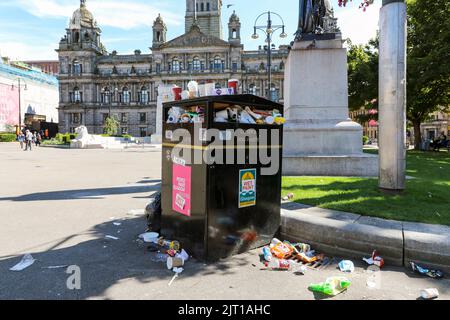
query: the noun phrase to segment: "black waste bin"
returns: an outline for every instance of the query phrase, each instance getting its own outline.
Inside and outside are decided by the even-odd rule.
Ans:
[[[280,225],[280,219],[283,125],[283,105],[252,95],[230,95],[228,96],[214,96],[164,103],[163,108],[162,191],[162,235],[167,239],[180,241],[189,254],[200,260],[211,262],[269,244]],[[215,157],[217,161],[205,160],[205,154]],[[216,134],[212,141],[208,141],[208,134]],[[269,164],[267,158],[261,158],[262,152],[271,159]],[[249,112],[254,116],[248,119]],[[238,139],[243,133],[243,140]],[[270,167],[272,172],[265,172]],[[258,155],[255,160],[255,150]],[[199,161],[200,154],[203,160]]]

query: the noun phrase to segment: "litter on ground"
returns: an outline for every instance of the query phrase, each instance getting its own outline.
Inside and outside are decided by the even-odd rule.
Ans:
[[[10,269],[10,271],[21,271],[27,268],[32,265],[36,261],[32,256],[31,254],[27,254],[25,255],[24,255],[21,261]]]

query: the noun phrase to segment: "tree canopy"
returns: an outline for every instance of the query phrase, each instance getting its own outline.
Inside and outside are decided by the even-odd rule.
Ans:
[[[407,52],[408,56],[407,77],[407,111],[408,119],[414,123],[415,131],[419,130],[415,143],[417,147],[420,142],[420,124],[428,118],[430,114],[439,110],[445,111],[449,109],[450,99],[450,21],[449,17],[450,7],[450,2],[446,0],[423,1],[419,0],[407,0],[408,10],[408,45]]]

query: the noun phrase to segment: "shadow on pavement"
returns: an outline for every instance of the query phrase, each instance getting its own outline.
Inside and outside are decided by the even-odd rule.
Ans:
[[[131,194],[146,193],[156,191],[160,189],[160,183],[153,185],[131,186],[104,188],[86,189],[70,190],[47,192],[35,193],[14,197],[8,197],[0,198],[0,201],[15,201],[19,202],[38,201],[46,201],[69,200],[94,200],[101,199],[105,196],[114,195]]]
[[[148,251],[146,245],[138,241],[138,235],[145,230],[146,220],[142,217],[130,217],[129,219],[110,221],[97,225],[83,235],[93,236],[92,240],[84,241],[72,246],[63,247],[68,240],[74,241],[79,235],[70,236],[53,244],[50,250],[43,252],[29,252],[37,262],[19,273],[8,270],[19,262],[23,255],[4,257],[0,257],[0,299],[83,299],[92,298],[109,299],[107,291],[116,284],[126,281],[133,281],[142,284],[148,284],[160,281],[156,287],[148,287],[146,299],[157,298],[157,288],[169,288],[168,284],[174,275],[172,271],[167,269],[165,261],[155,261],[155,254]],[[251,264],[248,257],[239,256],[213,264],[205,265],[191,258],[186,264],[182,277],[204,276],[212,274],[226,275],[235,274],[231,269],[237,265],[244,265]],[[54,269],[47,268],[54,266],[71,266],[74,265],[80,267],[81,273],[81,290],[68,290],[66,283],[70,275],[66,273],[67,267]],[[107,234],[118,238],[118,240],[107,239]],[[130,298],[139,299],[131,291]],[[116,226],[113,222],[120,222],[121,226]]]

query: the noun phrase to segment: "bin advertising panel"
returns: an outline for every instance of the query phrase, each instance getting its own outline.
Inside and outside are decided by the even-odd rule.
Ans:
[[[173,164],[173,182],[172,205],[172,209],[177,212],[189,217],[191,216],[191,181],[192,171],[191,167],[181,165],[177,164]]]
[[[240,170],[239,189],[239,208],[251,207],[256,205],[256,169],[247,169],[245,170]]]
[[[0,125],[19,125],[19,95],[18,88],[14,87],[14,89],[12,89],[11,85],[0,84]]]

